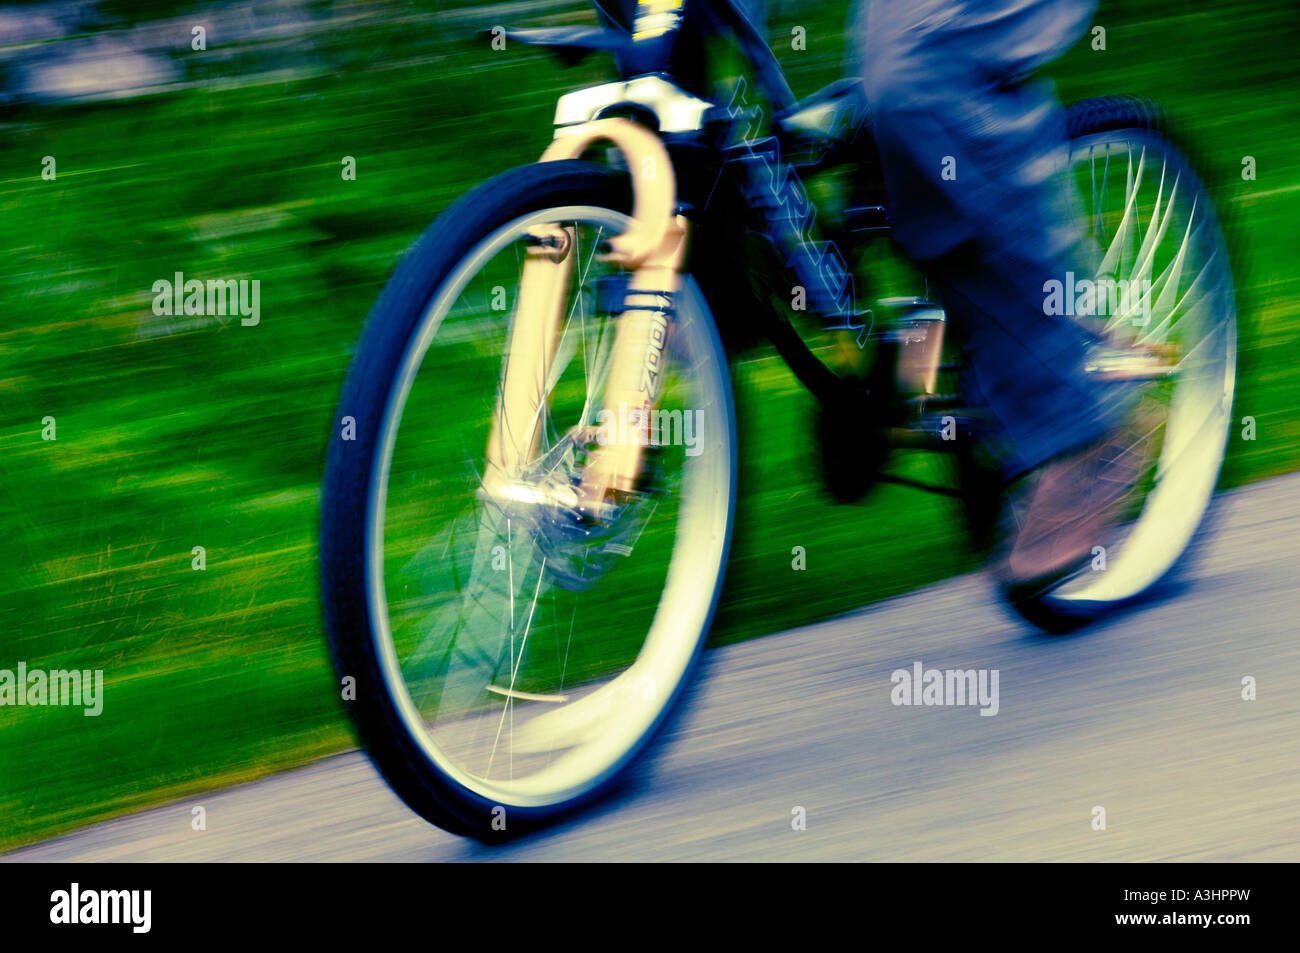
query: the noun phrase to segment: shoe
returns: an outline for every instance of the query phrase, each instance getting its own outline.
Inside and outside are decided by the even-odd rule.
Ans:
[[[1007,512],[1008,538],[996,571],[1008,598],[1015,602],[1040,596],[1090,564],[1097,546],[1105,546],[1122,518],[1137,475],[1131,459],[1132,451],[1118,432],[1052,459],[1027,476],[1012,490]]]

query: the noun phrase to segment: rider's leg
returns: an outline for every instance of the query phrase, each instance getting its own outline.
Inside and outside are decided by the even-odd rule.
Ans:
[[[1082,371],[1085,336],[1071,320],[1045,315],[1043,283],[1075,269],[1075,232],[1066,213],[1055,172],[1065,143],[1063,114],[1049,83],[1025,81],[1028,72],[1058,56],[1084,33],[1095,6],[1095,0],[874,0],[866,10],[863,66],[898,242],[938,282],[956,331],[965,339],[981,391],[1010,436],[1018,455],[1010,470],[1019,473],[1101,437],[1119,421],[1115,401]]]

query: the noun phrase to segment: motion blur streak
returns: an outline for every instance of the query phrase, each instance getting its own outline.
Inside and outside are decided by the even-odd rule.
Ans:
[[[536,50],[466,42],[498,22],[593,23],[590,3],[326,2],[60,0],[0,6],[0,533],[0,669],[104,671],[101,717],[67,706],[0,706],[0,850],[10,850],[107,818],[194,796],[233,807],[237,823],[191,836],[188,803],[98,830],[39,856],[471,857],[400,807],[355,754],[229,794],[206,794],[346,751],[353,745],[322,639],[315,566],[319,480],[335,402],[362,321],[396,259],[443,207],[487,176],[536,159],[550,139],[554,101],[563,92],[610,79],[600,57],[566,70]],[[1252,673],[1294,685],[1299,665],[1293,630],[1296,483],[1279,481],[1246,492],[1222,526],[1207,577],[1177,602],[1076,639],[1048,644],[1010,623],[971,576],[862,617],[736,646],[729,645],[840,614],[974,568],[952,501],[884,485],[860,508],[835,507],[820,496],[807,444],[808,405],[781,364],[765,351],[747,355],[734,372],[738,395],[758,413],[740,424],[748,471],[719,615],[704,697],[668,758],[665,780],[587,827],[508,849],[527,856],[834,856],[849,845],[873,857],[1295,857],[1294,715],[1263,682],[1258,703],[1238,703],[1230,679]],[[1242,363],[1224,484],[1234,486],[1300,469],[1300,389],[1294,223],[1300,219],[1300,106],[1294,64],[1300,28],[1292,3],[1116,1],[1100,4],[1106,51],[1081,42],[1050,70],[1063,101],[1118,91],[1154,96],[1183,118],[1202,155],[1225,172],[1214,199],[1250,256],[1238,273]],[[849,4],[794,0],[768,4],[769,37],[795,91],[803,96],[843,75]],[[1001,670],[1001,712],[891,707],[888,673],[919,659],[941,668]],[[175,276],[259,288],[257,323],[204,312],[154,313],[155,284]],[[1110,830],[1087,837],[1073,829],[1113,786],[1106,779],[1135,781]],[[884,254],[870,261],[877,298],[908,286],[903,263]],[[793,806],[808,808],[808,831],[789,830]],[[807,550],[809,572],[791,571],[794,546]],[[926,479],[927,462],[903,471]]]

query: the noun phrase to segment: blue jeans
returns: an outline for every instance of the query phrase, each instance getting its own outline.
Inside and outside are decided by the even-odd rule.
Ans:
[[[894,234],[904,251],[924,268],[941,293],[954,330],[963,338],[980,392],[1009,435],[1017,453],[1006,471],[1010,477],[1102,436],[1121,422],[1124,398],[1083,373],[1086,333],[1069,319],[1045,315],[1043,284],[1072,270],[1084,274],[1058,171],[1066,140],[1063,111],[1049,82],[1029,78],[1034,70],[1062,54],[1087,31],[1097,0],[872,0],[860,18],[862,67],[894,222]]]

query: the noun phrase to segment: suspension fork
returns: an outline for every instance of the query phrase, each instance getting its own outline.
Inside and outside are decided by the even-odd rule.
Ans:
[[[504,377],[488,446],[486,483],[493,486],[518,476],[525,464],[536,455],[542,431],[546,384],[558,342],[562,313],[573,271],[574,229],[545,223],[531,229],[520,281],[515,318],[511,330]]]
[[[544,162],[577,158],[596,141],[607,141],[622,152],[634,184],[634,218],[625,232],[609,239],[603,258],[631,272],[621,314],[617,319],[609,373],[597,422],[613,422],[614,440],[603,439],[587,458],[578,492],[581,507],[593,512],[635,489],[652,416],[662,394],[667,342],[686,257],[688,221],[676,213],[676,182],[670,158],[658,136],[627,119],[613,118],[562,128],[540,159]],[[545,224],[534,230],[523,271],[502,390],[488,447],[488,470],[498,478],[517,476],[522,466],[536,454],[546,393],[574,265],[573,229]]]

